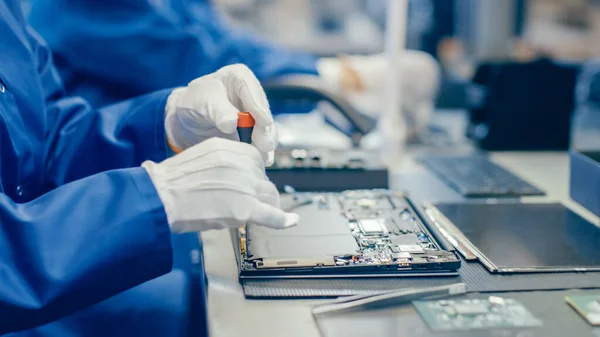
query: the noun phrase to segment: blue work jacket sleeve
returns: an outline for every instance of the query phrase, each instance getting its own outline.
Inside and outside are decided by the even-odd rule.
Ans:
[[[51,122],[47,132],[46,151],[46,190],[90,175],[112,169],[138,166],[145,160],[162,161],[168,156],[164,118],[166,101],[171,90],[163,90],[96,110],[79,97],[63,97],[48,104]]]
[[[172,268],[172,257],[170,232],[163,206],[145,170],[139,167],[99,172],[111,168],[132,166],[147,158],[161,159],[165,154],[164,137],[163,117],[166,92],[131,101],[100,111],[93,110],[83,100],[66,96],[51,60],[50,52],[34,32],[27,29],[20,13],[20,0],[0,1],[0,71],[2,79],[0,104],[0,334],[31,328],[54,320],[82,309],[167,272]]]
[[[2,283],[0,290],[0,334],[31,328],[44,324],[101,301],[169,271],[172,263],[169,228],[162,204],[144,168],[132,168],[102,173],[64,185],[27,203],[17,204],[4,194],[0,194],[0,272]]]
[[[88,308],[77,312],[62,319],[36,328],[9,335],[5,337],[206,337],[205,317],[192,310],[199,299],[194,297],[194,286],[191,276],[184,271],[176,269],[165,275],[161,276]]]
[[[28,21],[47,41],[55,56],[68,91],[83,95],[94,105],[143,94],[165,88],[185,85],[195,78],[215,71],[223,66],[234,63],[244,63],[252,69],[261,81],[288,74],[317,74],[315,57],[307,53],[297,52],[263,40],[246,31],[232,28],[209,1],[167,1],[163,3],[180,5],[158,5],[162,2],[146,0],[53,0],[34,0]]]
[[[52,54],[39,35],[34,30],[28,29],[30,47],[36,60],[38,74],[44,97],[45,105],[44,160],[45,170],[42,188],[37,194],[45,192],[69,182],[106,170],[139,166],[144,160],[163,161],[168,155],[164,122],[166,101],[172,90],[166,89],[111,105],[100,109],[95,109],[81,97],[66,95],[60,78],[53,62]]]

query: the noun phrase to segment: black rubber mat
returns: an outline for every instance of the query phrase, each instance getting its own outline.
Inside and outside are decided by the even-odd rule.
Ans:
[[[462,282],[466,284],[469,291],[482,292],[494,292],[571,289],[600,288],[600,272],[586,273],[545,273],[501,275],[491,274],[477,262],[464,262],[459,272],[460,276],[452,277],[417,277],[395,278],[357,279],[310,279],[268,280],[247,280],[243,282],[244,292],[247,298],[316,298],[333,297],[404,288],[412,288],[436,286]]]

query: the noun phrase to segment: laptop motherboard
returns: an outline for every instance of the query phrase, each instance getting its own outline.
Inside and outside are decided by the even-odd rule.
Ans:
[[[339,193],[296,193],[282,196],[282,209],[300,214],[300,222],[298,226],[282,230],[269,229],[251,224],[237,231],[238,260],[240,264],[240,277],[281,276],[285,277],[312,276],[340,276],[357,277],[380,276],[400,276],[404,274],[454,272],[460,267],[460,261],[454,252],[444,250],[421,221],[408,200],[404,196],[385,190],[352,190]]]

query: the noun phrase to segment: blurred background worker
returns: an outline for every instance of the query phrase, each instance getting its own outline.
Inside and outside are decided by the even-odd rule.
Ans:
[[[296,225],[299,216],[279,210],[279,193],[265,175],[265,162],[274,149],[273,122],[264,91],[256,78],[245,65],[232,65],[192,81],[185,87],[163,90],[95,110],[82,98],[65,94],[49,50],[40,36],[27,25],[18,0],[0,1],[0,56],[0,224],[0,334],[58,336],[184,336],[189,324],[207,324],[199,314],[188,320],[190,284],[181,272],[172,271],[171,233],[197,232],[215,229],[236,228],[249,222],[278,229]],[[239,142],[236,133],[238,111],[248,111],[256,120],[251,145]],[[168,159],[167,144],[185,151]]]
[[[317,57],[314,53],[299,51],[265,39],[248,30],[233,26],[211,0],[173,0],[167,1],[135,0],[85,1],[61,0],[32,0],[29,22],[48,42],[53,51],[67,91],[85,97],[96,107],[166,87],[184,85],[194,78],[214,71],[223,66],[234,63],[245,63],[262,82],[290,75],[319,75],[330,89],[345,96],[364,113],[374,118],[378,117],[382,108],[382,97],[386,73],[390,70],[386,60],[380,53],[371,56]],[[402,89],[405,93],[405,111],[412,122],[412,130],[422,129],[433,112],[433,101],[437,89],[438,71],[436,62],[427,54],[416,50],[401,54],[400,78],[405,79]],[[279,28],[282,34],[297,34],[295,20],[289,20],[291,26]],[[316,11],[325,13],[319,6],[327,6],[328,1],[312,3]],[[357,21],[355,33],[360,33],[364,25]],[[373,7],[372,11],[380,13],[380,9]],[[285,15],[294,13],[293,7]],[[275,104],[274,112],[280,111]],[[297,110],[307,110],[297,106]]]

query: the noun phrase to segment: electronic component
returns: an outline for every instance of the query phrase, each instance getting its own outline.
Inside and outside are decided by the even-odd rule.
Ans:
[[[447,308],[451,309],[457,315],[475,315],[486,314],[488,311],[488,305],[481,302],[475,303],[457,303],[450,307]]]
[[[410,253],[406,252],[400,252],[396,253],[392,252],[392,254],[391,254],[394,259],[409,259],[413,256]]]
[[[245,230],[245,226],[243,226],[238,229],[239,237],[239,245],[241,254],[246,254],[246,240],[245,236],[246,236]]]
[[[401,252],[417,253],[421,253],[425,250],[419,245],[416,245],[412,244],[414,245],[399,245],[398,247]]]
[[[364,199],[360,199],[356,201],[356,205],[362,208],[372,208],[377,206],[377,200],[366,198]]]
[[[600,295],[574,295],[570,296],[566,296],[565,301],[581,316],[590,324],[594,326],[600,326]]]
[[[358,225],[362,233],[366,235],[381,234],[383,234],[388,231],[385,228],[384,220],[380,219],[362,219],[358,221]]]
[[[299,267],[328,266],[332,266],[336,263],[332,257],[311,258],[297,259],[262,259],[256,263],[257,268],[270,268],[293,267]]]
[[[519,302],[513,299],[507,299],[494,296],[487,299],[443,300],[437,301],[414,301],[413,304],[421,317],[433,331],[461,331],[479,329],[510,328],[516,328],[537,327],[542,325],[542,321],[534,316]]]
[[[404,233],[406,234],[392,235],[390,236],[390,240],[393,245],[413,245],[416,243],[420,242],[419,238],[416,234],[412,233]]]
[[[496,296],[490,296],[488,299],[489,303],[493,305],[500,306],[504,306],[506,302],[505,302],[504,298]]]

